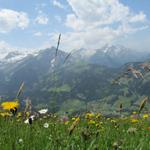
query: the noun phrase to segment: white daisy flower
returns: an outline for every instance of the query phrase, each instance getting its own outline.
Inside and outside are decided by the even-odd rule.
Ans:
[[[46,128],[50,127],[49,126],[49,124],[48,123],[44,123],[43,127]]]
[[[23,139],[19,139],[18,142],[21,143],[23,142]]]

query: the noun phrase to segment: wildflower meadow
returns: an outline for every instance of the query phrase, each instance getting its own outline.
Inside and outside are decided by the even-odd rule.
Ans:
[[[105,116],[99,112],[87,112],[79,114],[74,116],[66,113],[67,114],[62,115],[51,113],[46,108],[33,113],[29,109],[25,109],[25,111],[19,111],[19,100],[10,101],[1,103],[0,122],[0,149],[3,150],[109,150],[113,149],[132,150],[146,150],[150,149],[150,114],[144,110],[146,103],[146,97],[141,103],[139,110],[136,111],[127,116],[123,115],[120,110],[120,116],[116,117],[111,117]],[[120,105],[120,109],[123,107]]]

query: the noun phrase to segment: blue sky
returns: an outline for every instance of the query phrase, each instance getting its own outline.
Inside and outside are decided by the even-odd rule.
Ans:
[[[22,50],[27,49],[41,49],[53,46],[55,46],[57,42],[58,34],[62,33],[61,49],[68,51],[70,51],[73,49],[77,49],[82,47],[92,49],[99,48],[107,43],[116,44],[120,44],[133,49],[144,50],[149,50],[150,44],[150,22],[150,1],[148,0],[81,0],[14,0],[0,0],[0,53],[5,50],[6,51],[10,51],[18,49]]]

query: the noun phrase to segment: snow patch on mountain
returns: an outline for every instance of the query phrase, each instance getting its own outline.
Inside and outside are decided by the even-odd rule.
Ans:
[[[120,55],[125,55],[131,53],[129,52],[133,52],[133,50],[131,50],[120,45],[115,45],[107,44],[105,45],[99,49],[82,49],[84,48],[77,50],[74,54],[74,56],[80,57],[80,58],[84,59],[88,58],[87,59],[93,56],[97,53],[101,53],[101,55],[106,55],[112,57],[118,57]]]
[[[38,55],[39,50],[37,51],[29,50],[31,51],[27,50],[29,51],[24,50],[26,51],[21,51],[17,50],[19,51],[15,50],[17,51],[4,52],[4,50],[1,54],[0,52],[0,63],[14,63],[20,61],[29,55],[36,56]]]

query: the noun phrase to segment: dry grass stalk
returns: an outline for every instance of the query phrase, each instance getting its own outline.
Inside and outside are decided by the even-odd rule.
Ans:
[[[24,82],[21,83],[23,84],[21,84],[16,96],[17,99],[21,94],[23,92],[24,86]]]
[[[27,111],[30,115],[31,114],[32,106],[31,100],[28,98],[27,97],[26,102],[24,113],[24,117],[26,117]]]
[[[139,115],[145,106],[148,99],[148,97],[145,97],[142,101],[140,105],[139,111]]]
[[[68,130],[69,130],[69,135],[71,135],[76,127],[79,123],[80,119],[78,117],[72,124]]]
[[[61,35],[60,33],[59,36],[57,46],[55,55],[55,59],[57,57],[59,45],[60,45]]]

